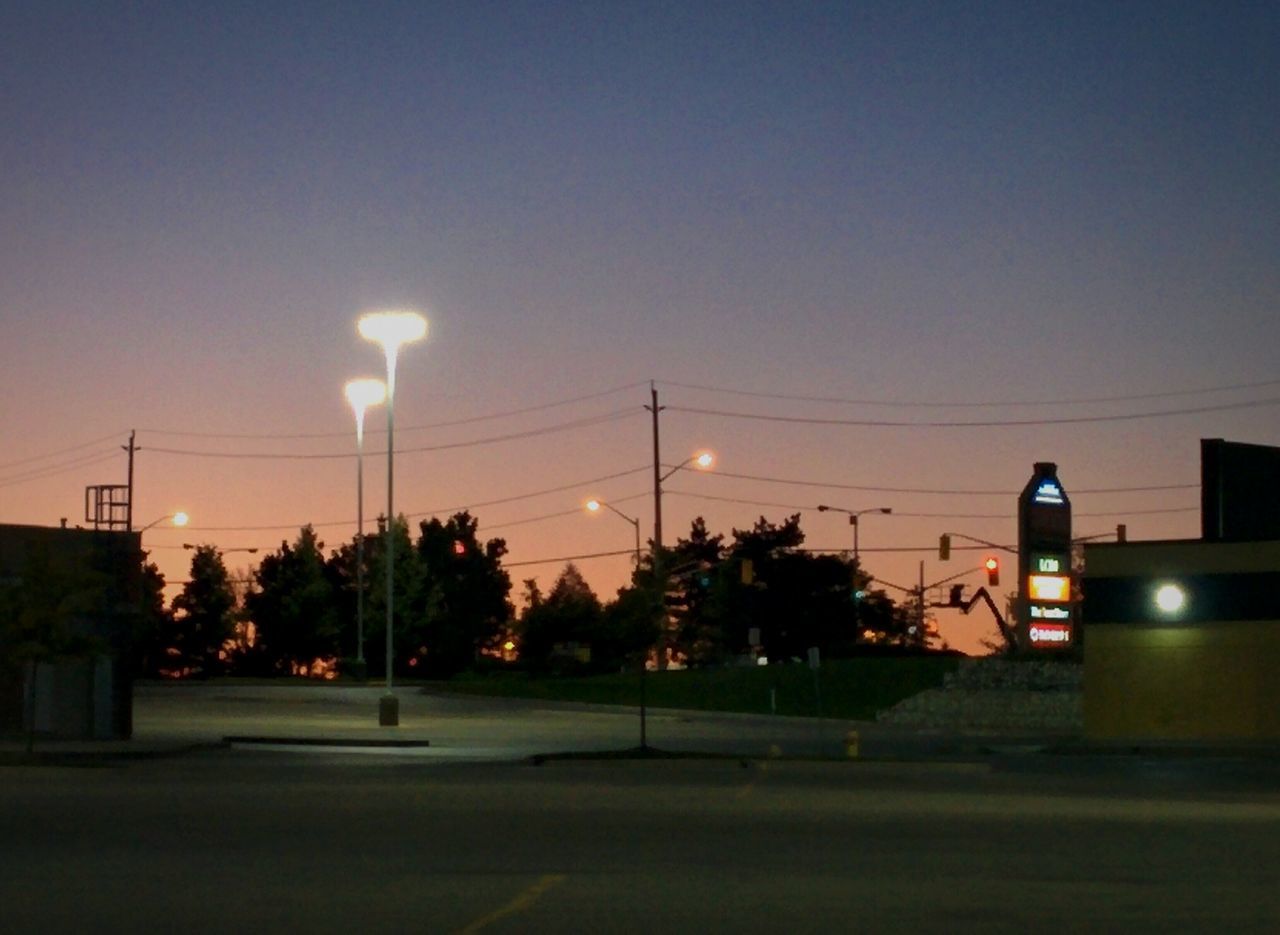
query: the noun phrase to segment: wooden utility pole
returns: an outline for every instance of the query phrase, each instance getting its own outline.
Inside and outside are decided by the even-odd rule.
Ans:
[[[128,445],[123,447],[128,452],[126,510],[125,523],[126,531],[131,532],[133,528],[132,523],[134,495],[134,457],[136,449],[135,442],[136,430],[131,430]]]

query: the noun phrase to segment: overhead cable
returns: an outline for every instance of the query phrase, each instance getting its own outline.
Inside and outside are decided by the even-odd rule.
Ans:
[[[641,415],[643,410],[638,407],[634,409],[622,409],[540,428],[465,441],[396,449],[397,455],[431,452],[480,446],[556,433],[620,420]],[[311,454],[280,452],[220,452],[182,449],[148,446],[149,452],[173,455],[238,460],[244,459],[267,460],[348,460],[356,457],[356,452],[315,453]],[[386,455],[385,451],[364,452],[366,457],[377,457]]]
[[[1029,419],[937,421],[911,421],[860,419],[841,419],[775,415],[693,407],[668,404],[664,407],[668,410],[726,418],[799,424],[858,427],[909,428],[968,428],[1019,427],[1130,421],[1265,407],[1280,404],[1280,397],[1265,399],[1178,409],[1107,415]]]
[[[1135,401],[1209,394],[1277,386],[1280,380],[1273,379],[1263,381],[1201,388],[1136,394],[1058,399],[1007,401],[994,400],[976,401],[919,401],[839,397],[762,392],[671,381],[658,381],[661,385],[686,389],[766,399],[902,408],[980,408],[1078,405]]]
[[[398,433],[405,433],[464,425],[496,420],[569,405],[600,398],[643,386],[648,386],[647,382],[637,382],[600,391],[540,404],[464,418],[428,423],[415,424],[395,427]],[[167,429],[143,428],[138,431],[155,435],[217,439],[262,440],[283,440],[349,438],[352,432],[278,433],[222,433]],[[372,427],[365,433],[371,436],[385,433],[385,429]]]
[[[929,495],[1008,496],[1017,496],[1021,491],[978,489],[908,488],[882,486],[846,484],[831,482],[780,478],[715,470],[700,475],[706,477],[720,477],[796,486],[864,491],[872,492]],[[1200,484],[1177,484],[1173,485],[1148,485],[1129,487],[1072,489],[1071,494],[1104,494],[1199,489]]]
[[[126,434],[125,432],[117,432],[75,445],[59,449],[45,454],[32,456],[0,464],[0,471],[21,465],[54,458],[75,451],[112,441]]]

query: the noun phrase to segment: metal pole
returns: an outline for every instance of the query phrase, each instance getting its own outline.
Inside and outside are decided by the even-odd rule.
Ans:
[[[657,666],[660,672],[666,670],[666,633],[667,625],[664,599],[666,581],[661,567],[662,561],[661,467],[660,463],[659,420],[660,407],[656,387],[651,380],[651,393],[652,405],[648,407],[652,414],[653,446],[654,512],[653,572],[657,594],[659,625],[657,645]]]
[[[658,398],[656,387],[651,383],[652,406],[648,407],[652,413],[653,459],[654,493],[655,506],[654,535],[655,550],[660,550],[662,545],[661,483],[660,464],[659,429],[659,413],[661,408],[658,404]]]
[[[395,388],[395,350],[387,350],[387,424],[388,428],[387,521],[385,542],[386,562],[386,644],[385,648],[386,680],[386,693],[380,705],[380,726],[397,726],[399,722],[398,713],[398,702],[393,693],[393,613],[394,591],[393,577],[394,557],[393,467],[394,392]]]
[[[128,447],[127,485],[126,522],[126,531],[132,532],[134,477],[134,459],[136,430],[131,430]]]
[[[363,572],[364,559],[363,554],[363,428],[364,411],[362,407],[357,413],[357,459],[358,519],[356,539],[357,551],[357,660],[363,670],[364,657],[363,606],[364,577]],[[361,680],[365,677],[361,674]]]
[[[855,565],[859,562],[859,528],[858,515],[855,513],[850,515],[850,521],[853,527],[853,548]]]

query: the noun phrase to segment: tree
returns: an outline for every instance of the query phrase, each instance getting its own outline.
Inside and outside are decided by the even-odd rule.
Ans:
[[[410,541],[407,519],[401,513],[391,526],[394,543],[393,596],[393,665],[400,674],[412,674],[414,667],[408,662],[419,657],[425,645],[421,597],[424,576],[420,560]],[[364,548],[369,564],[366,585],[370,588],[365,606],[365,623],[369,675],[385,675],[386,603],[386,557],[385,518],[379,517],[379,525],[383,532],[379,536],[366,538]]]
[[[664,598],[673,621],[671,647],[675,656],[685,658],[690,664],[701,664],[719,660],[725,655],[727,642],[722,620],[715,613],[715,600],[725,570],[723,536],[710,534],[702,517],[697,517],[692,523],[689,536],[677,540],[663,564],[671,572]]]
[[[567,657],[571,650],[589,648],[603,636],[604,613],[600,602],[574,564],[568,563],[560,574],[548,595],[527,607],[520,621],[520,656],[535,669],[551,667],[560,657]]]
[[[165,604],[164,594],[165,580],[156,563],[146,562],[143,567],[142,580],[142,606],[133,642],[135,671],[143,677],[158,678],[165,663],[167,641],[173,630],[173,613]]]
[[[338,652],[338,617],[331,580],[326,574],[322,542],[318,541],[313,527],[305,525],[293,543],[282,542],[278,551],[265,557],[254,574],[255,586],[245,597],[246,614],[255,626],[255,652],[277,673],[309,673],[316,660],[333,658]]]
[[[182,676],[209,677],[223,670],[222,648],[232,635],[236,617],[236,600],[220,550],[211,545],[200,545],[194,550],[189,580],[173,602],[174,620],[168,654],[170,659],[169,670]]]
[[[422,571],[422,586],[418,596],[424,641],[418,657],[424,674],[448,677],[475,663],[482,650],[497,648],[515,612],[509,598],[511,584],[509,576],[500,565],[507,550],[505,541],[497,537],[482,544],[477,537],[478,521],[463,510],[442,523],[437,518],[421,522],[416,551]]]

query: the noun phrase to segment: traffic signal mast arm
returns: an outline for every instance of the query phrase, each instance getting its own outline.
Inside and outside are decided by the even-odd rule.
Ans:
[[[964,540],[1017,555],[1018,551],[1016,547],[1001,544],[959,533],[950,532],[942,535],[947,539],[955,538]]]

